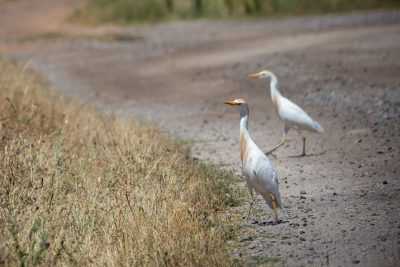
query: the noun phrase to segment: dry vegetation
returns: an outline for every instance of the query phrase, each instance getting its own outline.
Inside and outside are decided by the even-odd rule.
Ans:
[[[75,12],[73,18],[86,23],[125,23],[155,21],[174,19],[201,18],[201,17],[212,18],[245,17],[266,17],[288,15],[319,14],[324,13],[343,12],[347,11],[388,8],[400,8],[399,0],[321,0],[317,1],[313,0],[88,0],[86,4]]]
[[[153,128],[99,114],[95,111],[64,100],[46,88],[35,75],[0,59],[0,265],[9,266],[59,265],[148,266],[223,266],[233,264],[225,251],[225,241],[232,236],[233,223],[219,214],[229,206],[235,204],[236,194],[230,187],[232,175],[219,171],[212,167],[197,163],[190,159],[184,147],[172,141]]]

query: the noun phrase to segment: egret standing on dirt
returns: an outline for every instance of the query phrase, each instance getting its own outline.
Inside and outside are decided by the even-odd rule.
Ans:
[[[278,176],[276,171],[267,157],[258,147],[251,138],[248,129],[249,111],[248,104],[241,98],[226,102],[224,103],[233,106],[239,106],[240,110],[240,156],[242,163],[242,171],[244,176],[253,201],[250,206],[249,213],[254,201],[253,191],[254,191],[262,196],[268,205],[274,212],[274,223],[278,223],[278,216],[277,209],[282,207],[281,199],[279,189],[279,185]]]
[[[275,75],[269,71],[265,70],[248,76],[249,78],[256,79],[265,79],[270,78],[270,93],[272,101],[276,108],[279,118],[284,122],[284,126],[283,135],[281,142],[265,154],[269,154],[271,153],[283,145],[286,141],[286,137],[288,132],[291,127],[300,131],[303,130],[320,133],[324,133],[324,130],[320,124],[314,120],[302,109],[297,105],[288,99],[281,95],[278,89],[278,81]],[[306,143],[306,139],[303,135],[303,147],[301,157],[306,155],[305,149]]]

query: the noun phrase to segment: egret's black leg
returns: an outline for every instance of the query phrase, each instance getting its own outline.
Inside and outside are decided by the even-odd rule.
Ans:
[[[285,124],[283,132],[283,136],[282,137],[281,142],[272,149],[266,152],[265,154],[268,155],[270,154],[286,143],[286,137],[288,133],[289,129],[289,127]]]
[[[301,157],[306,156],[306,150],[305,152],[306,144],[306,139],[307,138],[303,137],[303,143],[302,154],[299,156],[303,156]]]

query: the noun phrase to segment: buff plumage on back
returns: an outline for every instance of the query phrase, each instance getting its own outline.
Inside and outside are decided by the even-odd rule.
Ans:
[[[242,162],[247,158],[247,144],[243,134],[241,132],[240,137],[240,158]]]

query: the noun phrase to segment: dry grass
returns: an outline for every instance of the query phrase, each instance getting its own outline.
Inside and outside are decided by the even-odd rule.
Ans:
[[[232,175],[192,161],[184,147],[162,135],[156,129],[98,114],[94,111],[63,100],[45,87],[36,76],[0,59],[0,265],[11,266],[31,266],[35,265],[58,266],[70,265],[135,266],[224,266],[233,264],[225,250],[225,242],[231,233],[224,225],[231,223],[220,214],[230,205],[235,204],[235,195],[230,187]]]

